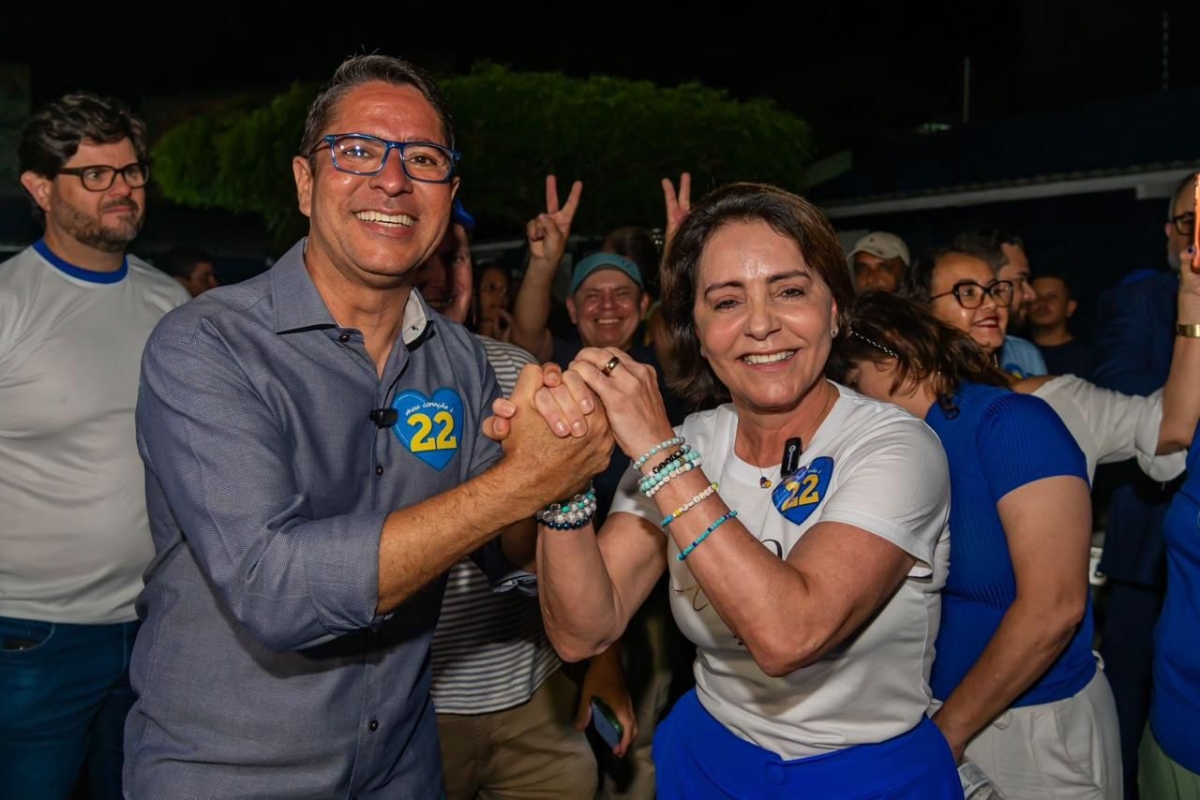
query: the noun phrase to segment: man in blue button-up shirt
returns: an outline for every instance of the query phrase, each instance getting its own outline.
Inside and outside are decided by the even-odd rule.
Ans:
[[[209,292],[163,319],[146,347],[137,414],[139,447],[147,469],[147,498],[156,550],[137,609],[144,622],[130,669],[139,698],[127,722],[126,793],[134,798],[437,797],[441,787],[437,734],[429,694],[428,651],[449,566],[471,553],[499,589],[527,584],[531,576],[511,566],[532,561],[532,512],[577,490],[606,463],[613,443],[599,414],[590,418],[586,435],[558,437],[536,412],[517,416],[502,449],[481,433],[498,385],[480,346],[466,330],[433,313],[412,286],[416,270],[444,235],[458,181],[449,119],[433,84],[410,64],[380,55],[348,60],[310,110],[301,151],[293,166],[300,208],[310,219],[310,233],[263,276]],[[531,411],[541,376],[531,367],[513,397]]]

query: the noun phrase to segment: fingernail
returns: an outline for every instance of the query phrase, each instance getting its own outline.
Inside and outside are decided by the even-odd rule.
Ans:
[[[569,431],[568,427],[565,423],[561,421],[555,424],[555,431],[561,435],[566,435]]]
[[[577,436],[583,436],[586,432],[586,427],[582,421],[578,421],[573,424],[572,429]]]

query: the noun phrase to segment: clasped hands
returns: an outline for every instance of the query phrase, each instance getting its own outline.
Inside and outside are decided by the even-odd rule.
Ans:
[[[658,388],[655,370],[614,348],[583,348],[566,371],[553,364],[524,367],[511,398],[498,398],[493,405],[493,416],[484,422],[485,435],[504,444],[507,453],[512,445],[522,421],[540,417],[542,431],[532,430],[523,435],[533,436],[551,434],[539,441],[549,459],[559,447],[579,448],[595,445],[604,450],[604,463],[584,477],[584,481],[606,468],[614,441],[631,459],[674,435]]]

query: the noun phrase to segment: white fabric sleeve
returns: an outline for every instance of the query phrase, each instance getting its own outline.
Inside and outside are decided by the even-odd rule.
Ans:
[[[1136,458],[1140,468],[1152,479],[1165,482],[1173,479],[1182,473],[1186,466],[1186,451],[1160,456],[1156,454],[1163,415],[1161,389],[1146,397],[1125,394],[1096,386],[1075,376],[1063,376],[1045,385],[1049,391],[1069,394],[1085,418],[1097,445],[1096,459],[1098,463],[1110,463]]]
[[[950,508],[950,485],[947,459],[940,440],[924,423],[904,417],[862,433],[859,445],[838,466],[842,471],[837,487],[826,499],[821,509],[819,522],[838,522],[856,527],[883,538],[918,560],[909,574],[912,578],[932,575],[935,548],[947,522]]]

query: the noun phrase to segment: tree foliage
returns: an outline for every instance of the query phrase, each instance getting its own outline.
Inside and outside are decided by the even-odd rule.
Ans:
[[[666,89],[650,83],[609,77],[569,78],[557,73],[523,73],[484,63],[468,74],[438,81],[454,114],[458,149],[463,152],[461,198],[481,224],[477,236],[521,237],[525,221],[544,208],[543,176],[556,173],[563,192],[573,179],[586,184],[575,231],[595,234],[624,224],[662,225],[661,179],[687,170],[693,174],[693,194],[731,180],[760,180],[798,189],[803,168],[814,152],[808,124],[763,98],[739,102],[723,91],[692,83]],[[290,162],[299,141],[306,111],[317,89],[310,85],[297,84],[265,105],[236,104],[192,118],[166,133],[154,148],[156,178],[167,197],[182,204],[259,213],[283,243],[305,228],[296,206]]]

